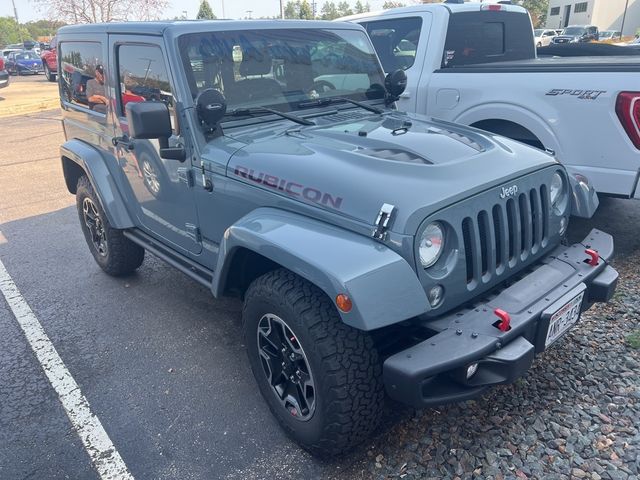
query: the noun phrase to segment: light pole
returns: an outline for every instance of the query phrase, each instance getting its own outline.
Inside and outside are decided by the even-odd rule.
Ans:
[[[628,8],[629,0],[626,0],[625,8],[622,20],[621,31],[620,30],[621,37],[624,36],[624,28],[626,17],[627,12]]]
[[[284,6],[284,0],[280,0],[280,15],[281,19],[285,19]]]
[[[14,0],[12,0],[12,2],[14,13],[16,23],[18,31],[19,36],[20,38],[20,42],[23,43],[24,41],[22,35],[21,30],[19,26],[19,22],[18,15]]]

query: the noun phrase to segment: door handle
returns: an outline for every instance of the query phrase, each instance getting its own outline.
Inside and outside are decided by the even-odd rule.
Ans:
[[[134,149],[134,144],[132,139],[126,135],[122,136],[112,138],[112,144],[116,147],[120,147],[124,148],[129,151],[133,151]]]

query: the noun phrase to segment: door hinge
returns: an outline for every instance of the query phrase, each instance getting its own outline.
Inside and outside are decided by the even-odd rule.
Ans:
[[[394,211],[396,207],[390,204],[384,203],[381,208],[376,219],[375,224],[376,227],[372,233],[372,237],[379,240],[384,240],[387,234],[388,226]]]
[[[185,223],[185,228],[187,235],[197,243],[201,243],[202,239],[200,230],[197,226],[193,224],[187,223],[186,225]]]
[[[194,187],[194,177],[193,173],[191,169],[186,167],[181,167],[177,169],[178,178],[180,182],[185,183],[189,187]]]

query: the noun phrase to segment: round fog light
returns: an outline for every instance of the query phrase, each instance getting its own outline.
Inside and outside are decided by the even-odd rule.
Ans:
[[[466,379],[468,380],[472,377],[474,376],[478,369],[478,363],[473,363],[467,367],[466,374]]]
[[[429,290],[428,295],[428,300],[432,308],[436,307],[442,302],[444,293],[444,288],[440,285],[436,285]]]
[[[566,232],[568,227],[568,222],[569,224],[567,217],[562,217],[560,221],[560,224],[559,233],[562,237]]]

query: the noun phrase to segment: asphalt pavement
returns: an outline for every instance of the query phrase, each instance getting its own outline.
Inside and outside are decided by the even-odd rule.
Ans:
[[[383,428],[368,444],[346,456],[330,461],[317,461],[284,437],[256,388],[241,338],[239,300],[214,300],[209,291],[150,255],[134,276],[116,279],[103,274],[91,257],[80,230],[73,197],[65,189],[57,150],[63,139],[57,110],[0,120],[4,140],[0,160],[0,258],[106,430],[132,475],[137,479],[372,478],[373,460],[381,446],[402,448],[393,434],[394,425],[413,422],[411,410],[393,406],[387,412]],[[98,477],[83,446],[7,304],[0,295],[0,479],[92,479]],[[595,220],[573,222],[571,233],[575,238],[595,226],[615,234],[619,261],[640,251],[640,202],[605,198]]]

